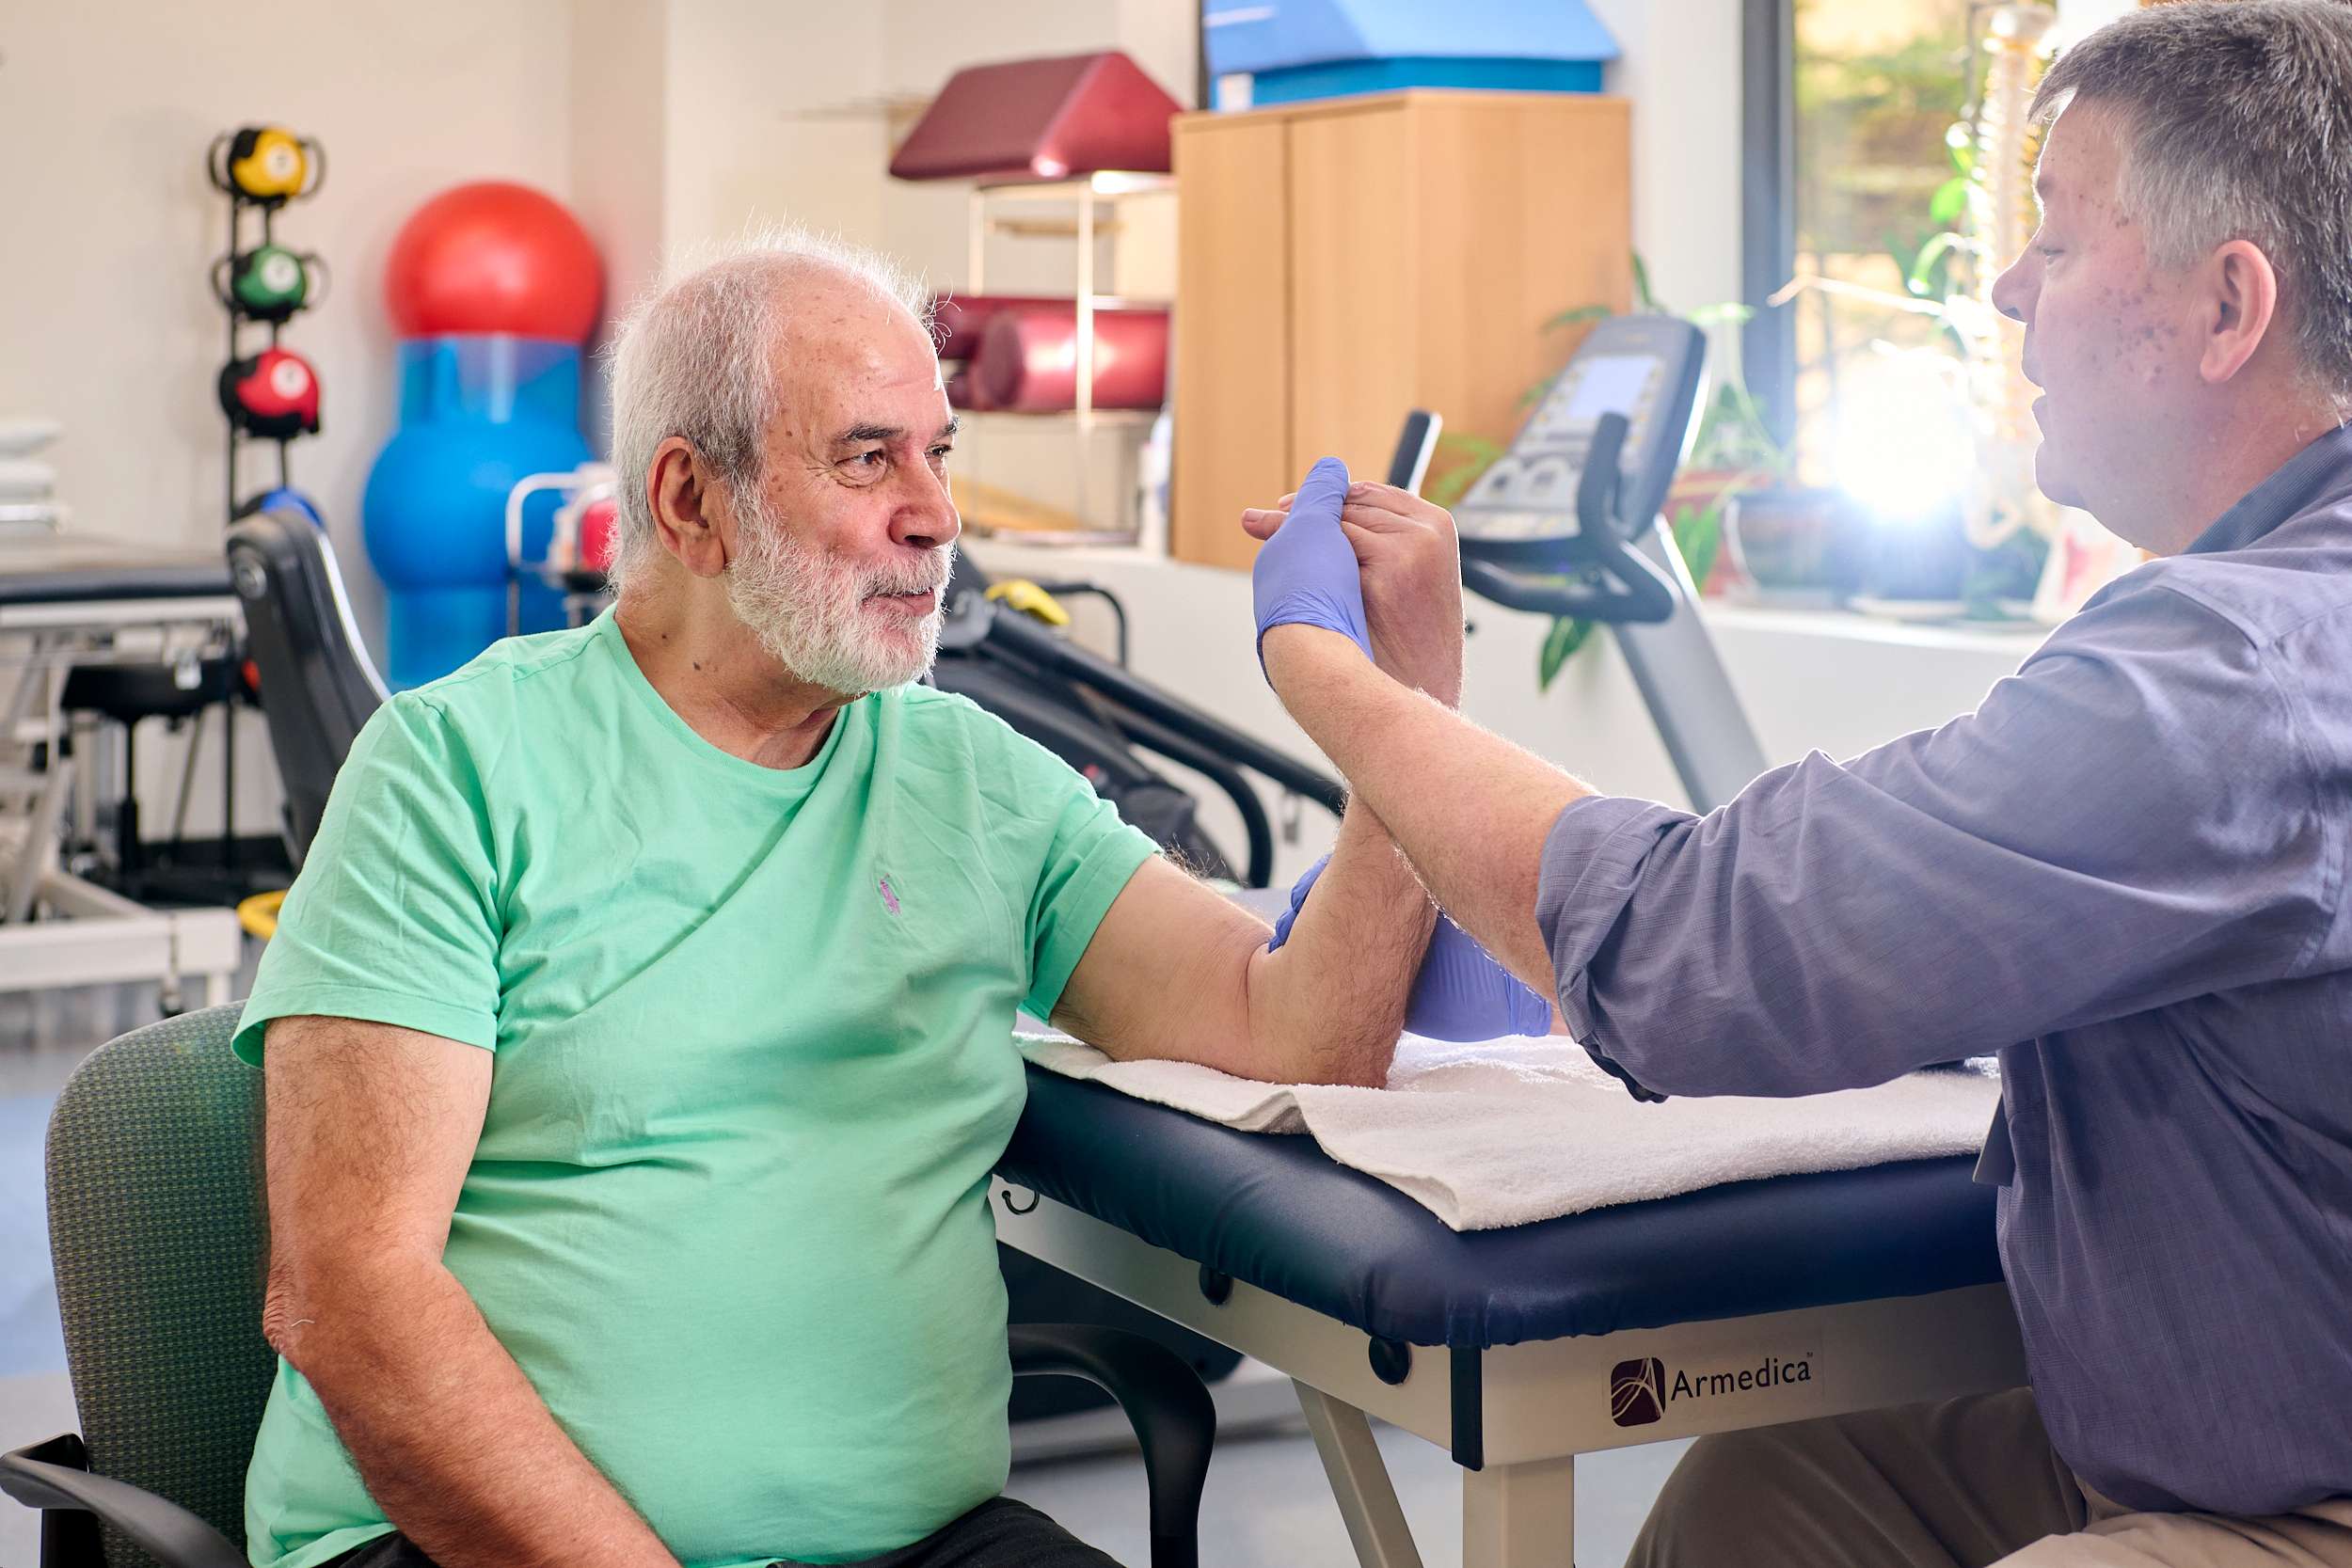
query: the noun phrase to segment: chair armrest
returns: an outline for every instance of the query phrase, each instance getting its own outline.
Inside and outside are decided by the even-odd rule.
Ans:
[[[1197,1568],[1199,1509],[1215,1438],[1216,1413],[1207,1390],[1193,1367],[1162,1344],[1137,1334],[1093,1324],[1014,1324],[1008,1332],[1013,1376],[1068,1375],[1092,1382],[1113,1395],[1136,1431],[1142,1452],[1149,1490],[1152,1568]]]
[[[84,1511],[112,1526],[167,1568],[246,1568],[246,1558],[207,1522],[176,1504],[114,1478],[89,1472],[81,1439],[68,1433],[41,1444],[0,1455],[0,1491],[32,1509]]]

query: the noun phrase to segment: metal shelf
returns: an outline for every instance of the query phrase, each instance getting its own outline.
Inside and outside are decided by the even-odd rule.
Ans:
[[[983,182],[972,186],[968,211],[968,289],[974,296],[985,294],[987,239],[1009,225],[992,210],[1007,204],[1068,203],[1077,208],[1071,236],[1076,244],[1074,408],[1052,414],[1010,414],[1010,418],[1030,420],[1069,419],[1074,421],[1074,439],[1083,451],[1088,437],[1098,428],[1148,427],[1159,410],[1097,410],[1093,404],[1095,314],[1098,310],[1135,308],[1170,308],[1172,302],[1134,299],[1098,289],[1096,252],[1097,238],[1106,230],[1102,211],[1130,198],[1173,197],[1177,185],[1172,174],[1100,171],[1074,180]],[[1083,518],[1091,513],[1090,457],[1082,454],[1078,464],[1078,513]],[[1088,534],[1089,542],[1099,542],[1104,535]]]
[[[1069,200],[1088,197],[1099,201],[1122,199],[1127,197],[1170,195],[1176,190],[1175,176],[1168,174],[1120,171],[1099,171],[1088,176],[1061,181],[985,182],[974,185],[974,194],[1000,200]]]

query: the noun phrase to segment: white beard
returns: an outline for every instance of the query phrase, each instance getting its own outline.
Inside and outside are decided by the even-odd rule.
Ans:
[[[944,590],[953,562],[954,546],[937,546],[925,561],[907,567],[857,570],[823,548],[804,545],[759,499],[753,499],[739,534],[741,550],[727,571],[728,605],[771,656],[803,681],[852,697],[915,681],[928,672],[935,657],[944,617],[940,605],[918,620],[909,621],[866,611],[864,601],[874,594]]]

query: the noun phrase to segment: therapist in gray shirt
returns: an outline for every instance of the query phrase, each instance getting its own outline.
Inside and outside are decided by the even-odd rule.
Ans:
[[[1597,793],[1409,689],[1459,655],[1460,600],[1450,518],[1395,489],[1358,483],[1343,505],[1247,517],[1282,564],[1261,572],[1261,654],[1279,694],[1406,850],[1442,906],[1521,978],[1556,993],[1570,1031],[1639,1095],[1784,1095],[1866,1085],[1936,1061],[1998,1052],[2006,1101],[1979,1176],[1999,1183],[1998,1239],[2030,1366],[2030,1390],[1700,1440],[1670,1482],[1635,1550],[1635,1562],[1715,1567],[2352,1564],[2352,7],[2318,0],[2166,5],[2128,15],[2069,49],[2040,88],[2042,228],[1995,288],[2039,387],[2041,488],[2157,556],[2096,596],[1971,714],[1840,763],[1817,754],[1766,774],[1707,817]],[[1343,564],[1300,592],[1317,529],[1347,540]]]

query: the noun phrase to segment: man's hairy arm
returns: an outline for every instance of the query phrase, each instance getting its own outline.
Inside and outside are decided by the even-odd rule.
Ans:
[[[272,1022],[265,1039],[266,1167],[271,1248],[263,1328],[269,1342],[310,1383],[373,1495],[394,1525],[441,1567],[675,1568],[675,1560],[640,1516],[564,1433],[442,1260],[452,1215],[481,1132],[492,1077],[490,1053],[428,1034],[347,1019],[299,1016]]]
[[[1311,626],[1281,626],[1266,634],[1263,653],[1271,678],[1291,714],[1346,778],[1356,800],[1376,808],[1415,870],[1448,914],[1510,971],[1544,995],[1557,997],[1558,978],[1535,912],[1544,851],[1550,832],[1565,806],[1596,793],[1583,783],[1380,673],[1343,638]]]
[[[1238,1076],[1278,1082],[1383,1085],[1401,1031],[1406,997],[1435,921],[1434,909],[1408,864],[1369,808],[1351,803],[1329,863],[1283,947],[1268,953],[1265,922],[1217,895],[1162,861],[1146,862],[1108,911],[1065,989],[1053,1021],[1114,1057],[1199,1061]]]

